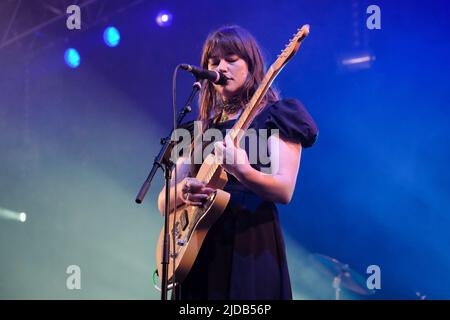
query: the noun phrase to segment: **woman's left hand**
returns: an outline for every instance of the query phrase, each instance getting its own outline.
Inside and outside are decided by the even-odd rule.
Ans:
[[[225,141],[216,142],[214,145],[216,158],[219,162],[224,170],[234,176],[238,179],[243,176],[250,167],[248,156],[245,150],[236,145],[227,134],[225,137]]]

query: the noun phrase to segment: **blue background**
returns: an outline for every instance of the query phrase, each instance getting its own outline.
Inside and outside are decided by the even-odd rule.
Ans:
[[[38,36],[48,46],[29,53],[16,44],[0,49],[0,207],[29,214],[26,223],[0,219],[0,299],[159,299],[159,292],[153,288],[152,273],[155,268],[155,248],[162,222],[156,206],[156,198],[163,184],[161,173],[155,180],[142,206],[135,204],[134,199],[150,168],[161,138],[172,124],[171,83],[173,69],[180,62],[199,64],[202,44],[209,32],[224,24],[238,24],[248,29],[259,40],[269,66],[293,33],[303,24],[310,24],[311,32],[292,61],[284,68],[274,83],[284,97],[295,97],[303,102],[319,126],[320,134],[315,147],[304,150],[294,198],[288,206],[280,206],[280,215],[285,235],[295,299],[333,299],[332,278],[320,271],[322,267],[314,254],[318,253],[337,258],[365,279],[368,265],[379,265],[381,272],[381,290],[370,296],[360,296],[344,290],[344,299],[418,299],[420,295],[430,299],[450,299],[450,231],[449,204],[450,176],[447,166],[450,161],[449,138],[449,6],[446,1],[281,1],[197,1],[144,1],[86,30],[68,31],[63,19],[28,37],[27,42]],[[121,43],[115,48],[108,48],[102,41],[103,29],[112,24],[121,32]],[[366,7],[376,3],[381,9],[381,30],[368,30]],[[80,265],[82,290],[67,290],[68,265]],[[193,78],[183,72],[177,79],[179,108],[189,93]],[[64,64],[63,53],[69,47],[75,47],[81,55],[81,65],[73,70]],[[163,8],[173,13],[173,22],[169,28],[159,28],[154,17]],[[376,57],[371,63],[350,68],[342,64],[342,60],[363,55]],[[64,30],[64,38],[53,36],[55,30]]]

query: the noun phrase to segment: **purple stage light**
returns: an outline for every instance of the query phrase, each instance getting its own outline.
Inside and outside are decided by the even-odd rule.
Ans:
[[[156,18],[156,23],[161,27],[167,27],[171,25],[172,21],[172,14],[166,10],[163,10],[159,12]]]

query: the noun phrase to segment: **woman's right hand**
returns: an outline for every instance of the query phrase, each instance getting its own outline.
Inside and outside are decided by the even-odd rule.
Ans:
[[[215,190],[206,186],[206,181],[201,181],[195,178],[190,177],[186,177],[182,182],[182,201],[188,205],[200,206],[204,203],[211,193],[215,192]]]

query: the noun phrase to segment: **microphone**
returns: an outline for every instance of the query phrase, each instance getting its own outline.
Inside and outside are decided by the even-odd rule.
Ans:
[[[181,68],[190,72],[198,79],[206,79],[216,84],[223,85],[227,84],[228,78],[222,73],[217,71],[213,71],[204,69],[194,66],[186,64],[181,64],[180,66]]]

